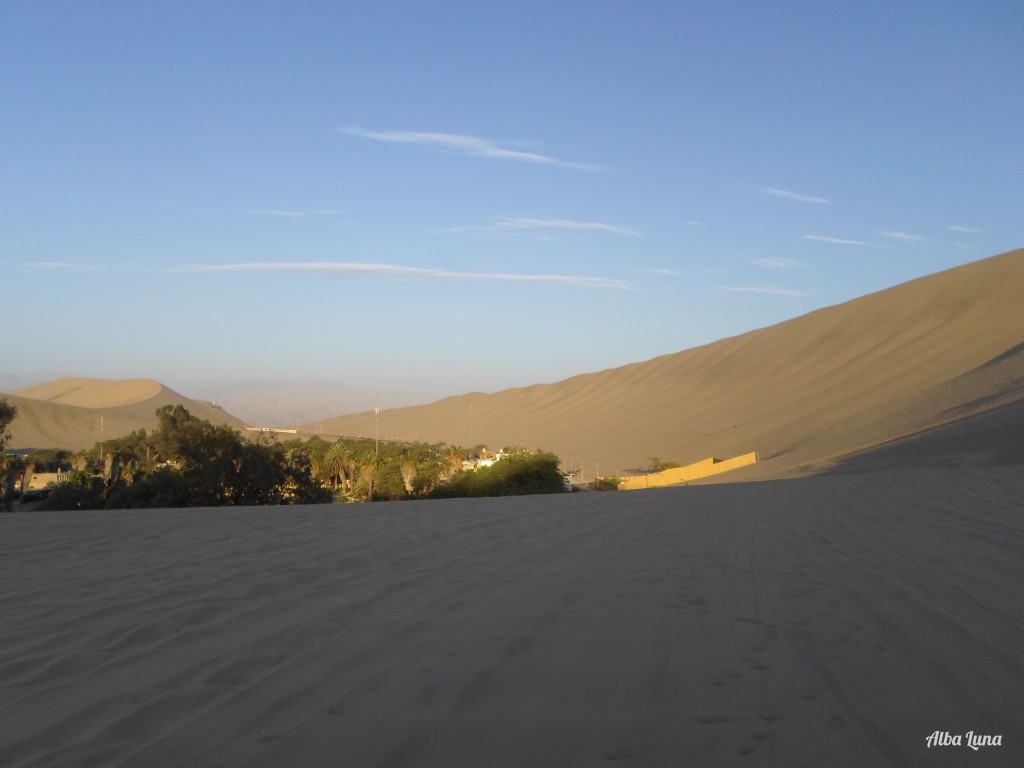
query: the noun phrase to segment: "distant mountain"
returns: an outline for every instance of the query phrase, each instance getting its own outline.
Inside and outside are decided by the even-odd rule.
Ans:
[[[294,427],[299,423],[309,423],[349,409],[361,408],[373,402],[374,395],[373,391],[340,382],[313,380],[262,379],[220,384],[216,389],[219,402],[232,413],[253,425],[261,426]]]
[[[647,465],[652,457],[686,463],[711,456],[722,458],[757,450],[761,465],[729,474],[733,477],[792,473],[795,469],[1024,400],[1024,250],[1017,250],[909,282],[759,330],[651,360],[542,385],[452,397],[427,405],[335,417],[314,426],[325,433],[475,445],[544,447],[590,476]]]
[[[153,380],[139,379],[116,381],[80,378],[61,378],[10,392],[3,396],[18,407],[18,414],[11,426],[11,448],[34,448],[53,447],[74,450],[91,447],[98,441],[119,437],[141,428],[151,431],[157,426],[156,410],[165,405],[182,405],[197,417],[241,428],[242,422],[211,403],[187,398]]]

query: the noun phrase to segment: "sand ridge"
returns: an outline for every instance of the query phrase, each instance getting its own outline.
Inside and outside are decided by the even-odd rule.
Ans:
[[[688,464],[713,456],[721,458],[757,450],[765,474],[782,472],[907,435],[1024,398],[1024,304],[1018,297],[1024,278],[1024,250],[1018,250],[919,279],[769,327],[655,359],[548,384],[448,398],[429,405],[382,411],[378,420],[381,437],[446,441],[468,446],[483,442],[491,447],[522,444],[552,451],[590,476],[646,465],[653,456]],[[376,428],[373,412],[328,419],[305,429],[350,435],[373,435]]]
[[[1024,399],[1024,307],[1017,288],[1024,283],[1024,250],[1018,250],[915,280],[896,287],[718,342],[622,367],[492,394],[469,393],[422,406],[382,411],[378,420],[372,412],[339,417],[301,427],[306,434],[342,435],[445,442],[496,447],[519,445],[550,450],[584,478],[647,466],[653,456],[687,465],[711,457],[723,458],[756,451],[761,459],[757,471],[743,471],[743,478],[788,476],[804,467]],[[12,426],[15,447],[90,448],[96,441],[155,426],[154,410],[164,404],[182,404],[199,417],[240,426],[241,422],[207,403],[188,399],[148,379],[108,382],[92,379],[65,379],[17,391],[13,398],[21,413]]]
[[[156,410],[166,405],[181,405],[200,418],[241,428],[242,422],[209,402],[187,398],[153,380],[143,379],[112,381],[97,379],[65,378],[14,391],[4,396],[18,408],[18,414],[11,426],[13,448],[32,448],[55,447],[73,450],[90,448],[98,442],[124,436],[137,429],[152,431],[157,425]]]
[[[164,388],[159,382],[149,379],[110,380],[91,378],[65,377],[17,390],[10,393],[26,398],[93,409],[110,408],[135,404],[157,397]]]
[[[803,339],[796,355],[777,364],[772,328],[636,366],[513,393],[501,402],[510,421],[520,416],[518,394],[541,393],[561,410],[600,405],[608,390],[687,393],[689,428],[701,435],[703,409],[734,403],[738,430],[757,415],[781,456],[830,457],[804,478],[629,492],[340,506],[0,514],[0,766],[212,766],[458,765],[809,766],[1018,766],[1024,763],[1024,727],[1019,717],[1024,641],[1024,441],[1019,304],[1007,305],[1020,255],[898,294],[911,308],[885,297],[790,322],[785,339]],[[68,420],[117,413],[19,398],[33,416]],[[1001,746],[981,748],[926,746],[933,731],[999,735]],[[641,414],[575,424],[595,437]],[[750,355],[770,373],[748,382]],[[923,424],[936,428],[893,439]]]

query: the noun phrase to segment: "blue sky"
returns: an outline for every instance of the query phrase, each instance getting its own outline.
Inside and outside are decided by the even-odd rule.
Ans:
[[[1024,7],[1016,0],[865,2],[654,2],[523,3],[102,2],[13,2],[0,5],[0,271],[6,328],[0,373],[22,380],[57,375],[155,378],[191,396],[217,397],[244,381],[308,384],[364,395],[378,388],[392,404],[556,380],[681,350],[776,322],[919,276],[1023,246]]]

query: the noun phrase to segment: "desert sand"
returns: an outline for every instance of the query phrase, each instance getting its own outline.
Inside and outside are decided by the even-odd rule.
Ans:
[[[492,393],[467,394],[422,406],[381,411],[379,422],[380,437],[448,442],[465,445],[542,447],[561,456],[565,465],[582,468],[584,478],[648,466],[652,456],[686,465],[709,457],[728,458],[756,450],[761,458],[760,477],[783,475],[805,465],[945,424],[1024,397],[1024,250],[1018,250],[931,275],[759,330],[655,359],[559,381]],[[375,435],[373,411],[323,421],[305,428],[346,435]],[[659,331],[669,338],[671,327]]]
[[[0,766],[790,766],[1018,766],[1024,764],[1024,401],[1024,251],[1015,251],[695,350],[562,382],[381,413],[381,428],[410,438],[514,444],[534,432],[542,446],[607,472],[655,457],[685,462],[758,450],[762,463],[717,476],[744,482],[625,492],[343,506],[0,515]],[[139,419],[176,394],[128,384],[115,390],[37,391],[17,398],[16,439],[76,435],[91,446],[97,417]],[[365,414],[333,421],[347,435],[373,428]],[[999,746],[968,747],[968,734],[998,738]],[[936,731],[960,744],[926,746]]]
[[[13,394],[38,400],[93,409],[123,406],[143,402],[159,395],[163,386],[157,381],[149,379],[131,379],[115,381],[101,379],[78,377],[66,377],[14,391]]]
[[[1024,249],[1020,249],[951,269],[736,337],[627,366],[490,394],[469,393],[418,407],[387,409],[387,391],[381,393],[385,410],[337,417],[301,427],[305,434],[341,435],[446,442],[468,447],[483,443],[493,449],[515,445],[552,451],[583,480],[649,466],[653,457],[686,465],[711,457],[723,459],[755,451],[761,460],[755,470],[743,470],[745,479],[793,476],[805,467],[1024,400],[1024,300]],[[241,421],[205,402],[188,399],[152,380],[63,379],[13,392],[19,415],[12,425],[13,447],[91,448],[97,441],[156,426],[155,409],[164,404],[183,404],[198,417],[242,427]]]
[[[1020,717],[1024,675],[1024,445],[1024,406],[1013,406],[844,460],[803,479],[613,493],[320,507],[0,515],[0,765],[9,766],[698,766],[1018,766],[1024,763],[1024,722]],[[925,746],[934,731],[999,735],[1001,747]]]
[[[18,407],[18,414],[11,426],[13,448],[60,448],[72,450],[87,449],[104,440],[121,437],[139,429],[153,430],[157,426],[156,409],[166,405],[182,405],[195,415],[213,422],[241,428],[242,422],[209,402],[187,398],[151,379],[110,380],[83,378],[61,378],[1,395]]]

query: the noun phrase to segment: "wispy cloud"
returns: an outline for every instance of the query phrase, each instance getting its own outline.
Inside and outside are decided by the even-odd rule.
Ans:
[[[969,234],[980,234],[981,230],[973,228],[957,225],[951,225],[946,228],[952,231],[960,233]]]
[[[926,239],[922,236],[916,235],[904,232],[896,231],[881,231],[878,234],[889,238],[906,242],[920,242]]]
[[[188,264],[157,267],[123,263],[99,264],[77,264],[65,262],[0,262],[0,268],[21,272],[154,272],[170,274],[228,274],[233,275],[256,274],[286,274],[331,277],[375,278],[414,281],[453,282],[493,282],[558,285],[568,287],[596,289],[637,290],[635,283],[624,279],[583,275],[529,274],[460,271],[376,263],[353,262],[248,262],[209,264]]]
[[[76,272],[123,271],[144,271],[144,267],[134,264],[121,263],[113,264],[100,264],[38,261],[40,262],[0,262],[0,268],[10,269],[21,272]]]
[[[877,245],[869,242],[859,240],[839,238],[834,237],[809,234],[804,234],[801,239],[819,242],[841,245],[864,247],[878,247]]]
[[[802,290],[773,286],[720,286],[718,290],[731,293],[741,293],[782,297],[798,298],[810,296],[810,294]]]
[[[668,268],[649,268],[644,271],[649,274],[672,277],[682,276],[683,272],[679,270]]]
[[[33,272],[54,271],[80,271],[84,269],[88,269],[88,265],[78,265],[66,262],[0,262],[0,267],[17,271]]]
[[[831,201],[825,198],[821,197],[797,193],[789,190],[773,187],[761,187],[759,190],[762,194],[810,204],[829,204]]]
[[[756,259],[753,263],[758,266],[771,269],[785,269],[795,267],[799,265],[799,261],[789,258],[766,258],[762,259]]]
[[[547,235],[559,232],[593,233],[640,237],[641,232],[625,226],[601,222],[554,218],[504,217],[489,225],[468,225],[431,230],[435,233],[466,234],[484,236],[496,236],[520,234],[540,234]]]
[[[309,209],[305,210],[287,209],[251,209],[248,213],[277,217],[305,217],[328,216],[336,216],[343,215],[345,211],[338,209]]]
[[[339,129],[349,135],[383,142],[419,145],[470,156],[549,166],[582,171],[601,171],[606,169],[599,165],[587,163],[571,162],[540,153],[527,151],[484,138],[469,135],[433,132],[422,132],[391,130],[387,131],[376,131],[353,127]]]
[[[585,221],[551,218],[504,218],[497,221],[496,228],[503,230],[566,230],[584,232],[598,232],[621,235],[640,236],[639,232],[628,227],[600,222]]]
[[[581,288],[627,290],[635,290],[633,282],[622,279],[575,275],[526,274],[480,272],[464,272],[431,268],[405,266],[389,264],[353,262],[249,262],[244,263],[204,264],[184,265],[165,268],[165,272],[185,274],[289,274],[328,277],[365,277],[417,281],[526,283],[558,285]]]

